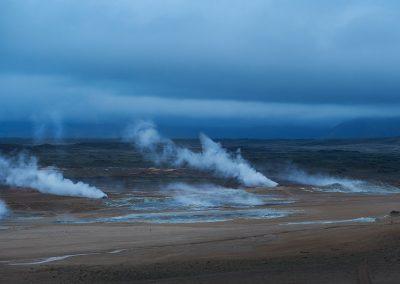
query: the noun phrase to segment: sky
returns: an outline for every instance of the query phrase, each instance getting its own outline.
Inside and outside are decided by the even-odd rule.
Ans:
[[[319,136],[321,129],[329,129],[347,121],[362,119],[384,119],[400,116],[400,2],[388,0],[384,1],[354,0],[341,1],[307,0],[287,1],[283,0],[241,1],[235,0],[203,1],[171,0],[64,0],[1,0],[0,5],[0,135],[63,136],[94,133],[99,136],[117,135],[128,124],[140,119],[152,120],[169,129],[187,129],[178,135],[191,135],[199,130],[217,128],[216,135],[224,136],[224,130],[239,137],[255,136],[260,137],[286,137]]]

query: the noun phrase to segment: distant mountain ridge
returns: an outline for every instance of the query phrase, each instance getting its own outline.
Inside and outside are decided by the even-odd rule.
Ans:
[[[396,117],[392,118],[370,118],[356,119],[343,122],[334,127],[326,136],[325,138],[368,138],[391,137],[395,137],[400,136],[400,117]]]
[[[266,124],[262,125],[242,124],[230,124],[226,125],[213,123],[212,122],[200,124],[192,123],[181,124],[177,122],[174,124],[167,124],[159,123],[159,128],[166,136],[174,138],[196,138],[201,131],[212,137],[221,139],[225,138],[232,139],[239,139],[243,138],[250,139],[351,139],[400,137],[400,116],[391,118],[369,118],[355,119],[342,122],[333,127],[308,125],[276,125]],[[67,123],[62,125],[62,139],[75,138],[113,138],[117,139],[121,137],[127,125],[123,123]],[[0,137],[5,138],[35,138],[34,128],[31,122],[0,122]],[[56,130],[49,128],[44,134],[43,139],[55,139],[54,134]]]

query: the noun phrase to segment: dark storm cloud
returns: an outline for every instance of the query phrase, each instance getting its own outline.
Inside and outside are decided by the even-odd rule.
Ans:
[[[61,117],[66,120],[112,120],[143,116],[162,116],[247,119],[280,121],[300,118],[308,123],[324,120],[337,122],[345,119],[369,116],[394,116],[399,114],[400,104],[400,30],[396,28],[400,17],[400,4],[396,1],[197,1],[103,1],[5,0],[0,2],[0,76],[1,108],[0,120],[46,120],[50,117]]]

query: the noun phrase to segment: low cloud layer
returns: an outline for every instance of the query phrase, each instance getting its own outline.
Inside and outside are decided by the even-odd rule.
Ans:
[[[295,120],[300,123],[336,123],[346,119],[351,119],[361,117],[380,117],[395,116],[400,113],[400,105],[394,104],[381,104],[377,105],[363,104],[353,105],[349,104],[329,103],[312,104],[288,102],[276,102],[229,100],[216,98],[212,99],[187,98],[181,99],[167,97],[139,95],[133,96],[126,96],[115,94],[112,90],[80,85],[74,85],[71,81],[61,77],[33,76],[0,76],[1,85],[9,90],[1,97],[3,110],[0,114],[0,121],[16,121],[27,120],[36,125],[36,132],[44,131],[46,127],[45,123],[54,125],[57,130],[55,136],[62,134],[62,122],[88,122],[135,119],[142,117],[167,118],[179,118],[244,119],[284,122]]]

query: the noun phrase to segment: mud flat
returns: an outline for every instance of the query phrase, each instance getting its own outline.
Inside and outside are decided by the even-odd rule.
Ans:
[[[203,222],[176,224],[129,221],[84,223],[58,222],[60,214],[70,216],[68,220],[86,218],[102,218],[120,213],[119,209],[108,208],[99,201],[92,201],[43,195],[37,196],[31,191],[2,190],[2,197],[14,210],[14,218],[3,220],[0,232],[0,283],[103,283],[107,282],[170,283],[219,283],[226,280],[235,283],[363,283],[397,283],[400,278],[400,224],[395,217],[390,217],[390,211],[400,208],[400,195],[366,195],[319,192],[297,187],[282,187],[277,190],[281,195],[296,201],[292,203],[281,204],[273,209],[289,211],[294,213],[274,218],[241,218],[220,222]],[[30,215],[16,216],[29,208]],[[67,202],[70,206],[59,206]],[[25,205],[21,207],[22,199]]]

